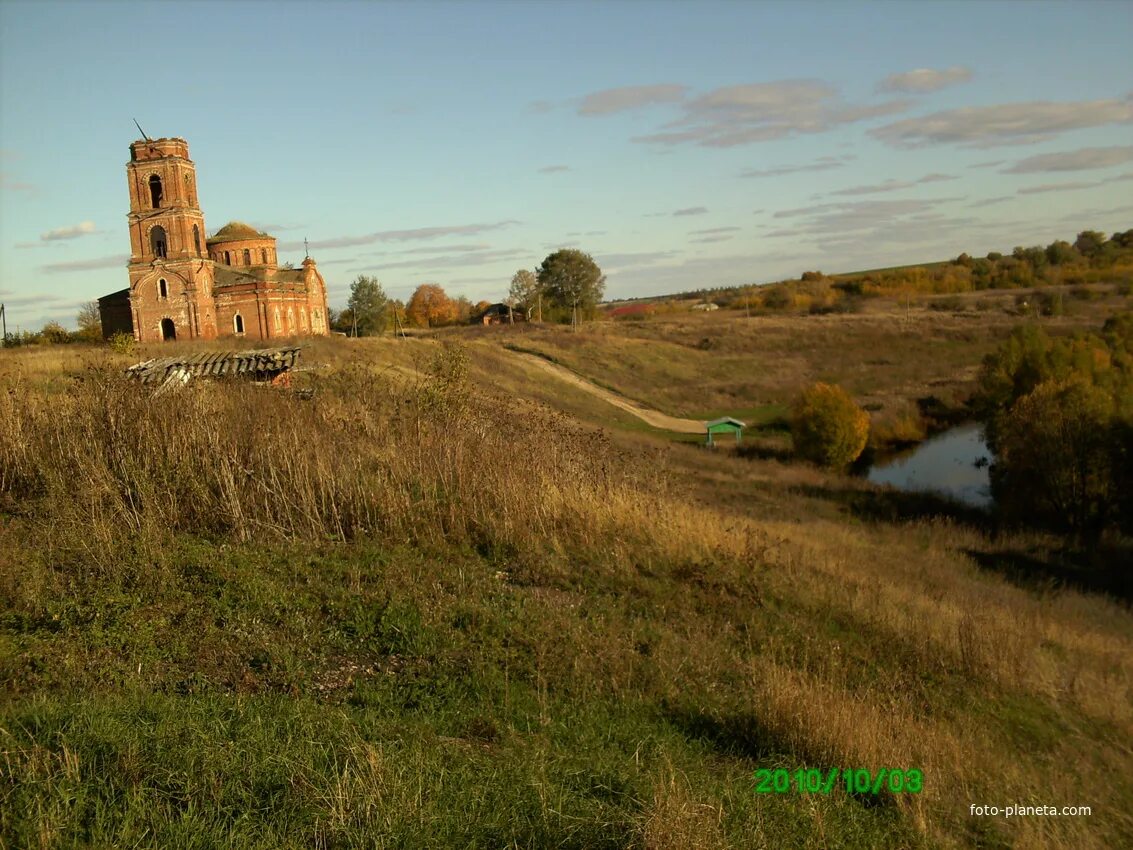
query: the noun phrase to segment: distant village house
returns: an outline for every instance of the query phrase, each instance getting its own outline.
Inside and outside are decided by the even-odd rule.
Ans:
[[[504,303],[496,303],[490,305],[481,312],[473,316],[470,320],[470,324],[481,324],[486,325],[524,322],[528,320],[526,311],[521,307],[508,305]]]

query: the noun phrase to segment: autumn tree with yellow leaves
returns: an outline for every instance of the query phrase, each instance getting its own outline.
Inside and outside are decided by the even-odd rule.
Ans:
[[[406,306],[407,320],[416,327],[436,327],[454,323],[457,316],[457,305],[445,292],[443,288],[435,284],[423,284],[415,290]]]

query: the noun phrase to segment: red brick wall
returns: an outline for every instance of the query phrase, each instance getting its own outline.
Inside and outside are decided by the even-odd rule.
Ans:
[[[184,139],[164,139],[136,141],[131,146],[131,161],[126,164],[130,199],[129,228],[131,246],[129,308],[136,338],[144,342],[161,341],[163,320],[173,321],[177,340],[235,336],[235,316],[243,319],[243,336],[255,340],[328,332],[326,286],[312,259],[304,260],[301,283],[288,274],[284,280],[277,276],[276,240],[271,236],[206,244],[204,218],[198,206],[195,168]],[[257,267],[256,280],[214,291],[215,260],[222,262],[226,250],[232,266],[244,266],[243,250],[249,250],[249,266]],[[166,257],[156,256],[151,238],[155,226],[165,229]],[[161,182],[161,199],[155,208],[149,182],[155,175]],[[159,281],[166,280],[164,296]],[[262,251],[268,251],[265,266]]]

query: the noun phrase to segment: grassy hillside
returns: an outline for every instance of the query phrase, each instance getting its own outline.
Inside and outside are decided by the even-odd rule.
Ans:
[[[531,369],[500,344],[517,340],[673,414],[780,402],[798,376],[854,374],[853,356],[834,357],[859,325],[719,326],[722,361],[703,356],[693,341],[713,332],[692,324],[621,336],[533,330],[523,336],[465,331],[462,349],[429,340],[325,341],[307,350],[313,399],[237,384],[201,382],[159,399],[119,379],[120,362],[79,348],[3,352],[0,371],[0,843],[12,846],[513,847],[1118,847],[1132,838],[1133,616],[1105,598],[1020,579],[1011,567],[1055,545],[1037,534],[988,537],[977,520],[808,468],[656,439],[601,401]],[[774,768],[922,768],[927,779],[919,794],[756,794],[753,771]],[[932,359],[864,334],[854,349],[896,362],[857,392],[900,393],[970,365],[995,332],[983,327],[964,349],[959,319]],[[971,818],[969,804],[1093,805],[1092,818]],[[673,385],[717,368],[705,394]],[[780,346],[791,354],[785,367],[771,362]]]

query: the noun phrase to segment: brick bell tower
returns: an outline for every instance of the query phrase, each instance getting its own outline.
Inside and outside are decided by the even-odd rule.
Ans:
[[[131,246],[129,267],[130,303],[135,337],[141,342],[217,338],[213,291],[213,262],[207,258],[204,217],[198,206],[195,166],[189,158],[187,142],[179,138],[145,139],[130,144],[131,160],[126,166],[130,195],[129,223]]]

